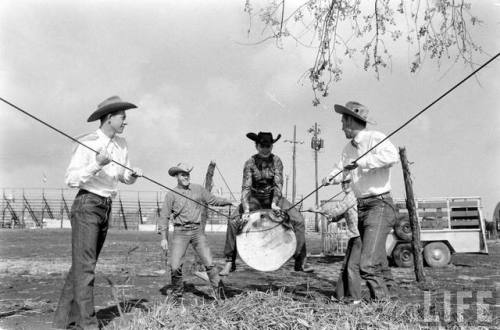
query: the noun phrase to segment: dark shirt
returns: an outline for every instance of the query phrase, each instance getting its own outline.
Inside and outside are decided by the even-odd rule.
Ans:
[[[268,157],[263,157],[257,154],[245,162],[243,173],[242,192],[241,200],[244,210],[249,210],[249,200],[250,196],[256,197],[258,199],[266,199],[272,197],[272,202],[277,204],[282,196],[283,178],[283,164],[279,157],[273,154]]]
[[[170,191],[166,195],[161,211],[159,223],[159,229],[160,231],[168,229],[168,223],[171,216],[175,225],[200,224],[201,220],[202,206],[184,197],[183,196],[186,196],[201,203],[205,203],[209,205],[219,206],[232,205],[231,201],[225,198],[215,196],[200,185],[196,184],[191,184],[186,188],[179,186],[173,188],[174,191],[179,192],[182,196],[181,196]]]

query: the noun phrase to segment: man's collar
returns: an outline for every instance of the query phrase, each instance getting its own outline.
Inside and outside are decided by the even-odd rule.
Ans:
[[[366,132],[365,130],[360,130],[357,135],[351,140],[351,144],[356,148],[358,147]]]
[[[178,188],[182,190],[190,190],[191,185],[190,184],[186,187],[179,184],[178,183],[177,188]]]
[[[106,135],[101,129],[100,127],[99,129],[96,130],[98,131],[96,131],[99,137],[99,138],[104,139],[107,143],[111,140],[115,140],[111,138]]]

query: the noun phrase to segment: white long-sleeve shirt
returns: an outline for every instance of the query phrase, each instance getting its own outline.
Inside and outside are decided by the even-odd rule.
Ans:
[[[136,177],[132,176],[132,172],[112,162],[102,167],[96,163],[96,153],[81,145],[77,145],[73,152],[71,160],[66,172],[65,181],[68,187],[84,189],[103,197],[114,197],[117,193],[117,189],[118,181],[127,184],[131,184],[136,181]],[[125,139],[120,137],[116,136],[111,139],[99,129],[97,131],[86,135],[78,140],[96,151],[102,151],[106,150],[113,160],[130,168],[130,162],[128,156],[128,149]]]
[[[358,167],[350,172],[352,180],[351,186],[356,197],[361,198],[377,195],[390,192],[391,188],[390,181],[391,176],[390,171],[390,167],[399,161],[399,156],[397,150],[389,140],[386,140],[365,156],[357,161]],[[344,167],[352,162],[386,137],[383,133],[375,131],[361,130],[344,148],[339,163],[335,165],[333,169],[329,176],[333,176],[342,171]],[[342,181],[344,175],[340,174],[333,179],[333,183],[338,184]]]

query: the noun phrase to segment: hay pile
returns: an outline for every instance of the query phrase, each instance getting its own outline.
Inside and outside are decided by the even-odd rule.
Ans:
[[[110,324],[107,328],[116,329],[224,329],[343,329],[359,328],[363,329],[396,328],[401,329],[418,327],[421,322],[418,305],[404,304],[400,302],[387,302],[375,304],[363,304],[356,306],[342,305],[326,299],[313,298],[302,301],[296,300],[293,296],[282,291],[264,293],[255,291],[242,294],[227,300],[208,303],[199,303],[188,306],[174,304],[168,300],[163,303],[153,307],[149,312],[137,311],[126,323]]]

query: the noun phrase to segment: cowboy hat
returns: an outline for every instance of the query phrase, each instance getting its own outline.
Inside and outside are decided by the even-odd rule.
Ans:
[[[344,106],[337,104],[334,105],[335,112],[342,114],[350,115],[351,116],[361,120],[367,123],[373,124],[373,122],[372,121],[368,119],[368,115],[369,111],[368,108],[363,105],[359,103],[354,101],[349,101],[351,102],[347,102],[345,106]]]
[[[184,163],[180,163],[176,166],[174,166],[169,169],[168,172],[170,176],[175,176],[179,173],[183,172],[188,174],[192,171],[193,167]]]
[[[119,96],[112,96],[99,104],[97,109],[91,114],[87,121],[88,122],[96,121],[106,115],[111,113],[123,110],[129,110],[127,109],[137,108],[137,106],[131,103],[122,101]]]
[[[281,133],[277,135],[276,139],[273,139],[273,137],[272,133],[268,132],[259,132],[258,134],[252,133],[247,133],[246,136],[250,139],[261,145],[271,145],[278,141],[281,137]]]

